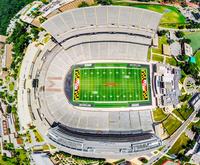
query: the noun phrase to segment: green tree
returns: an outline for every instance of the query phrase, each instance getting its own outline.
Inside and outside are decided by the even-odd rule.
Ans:
[[[103,5],[111,5],[112,4],[112,0],[97,0],[97,3]]]
[[[168,33],[170,32],[167,30],[161,30],[157,32],[158,34],[158,36],[163,36],[167,34]]]
[[[175,41],[172,39],[167,39],[167,43],[170,44],[171,44]]]
[[[39,17],[40,24],[41,23],[42,23],[46,21],[47,19],[44,17]]]
[[[6,111],[9,115],[10,112],[11,114],[12,108],[9,104],[6,109]]]
[[[183,38],[185,34],[183,33],[185,32],[180,31],[176,31],[178,32],[175,32],[176,37],[181,38]]]
[[[13,43],[13,58],[10,69],[14,72],[13,77],[16,79],[19,68],[24,55],[24,51],[25,49],[31,41],[31,38],[28,32],[27,33],[27,29],[29,25],[26,23],[16,23],[15,29],[13,31],[12,36],[11,34],[7,40],[8,43]]]
[[[178,28],[180,29],[184,29],[184,25],[179,25]]]
[[[191,40],[189,39],[184,38],[180,40],[181,43],[185,43],[190,44],[191,42]]]
[[[4,161],[7,161],[7,155],[4,153],[2,157],[3,162]]]
[[[40,31],[40,29],[35,27],[32,27],[30,32],[31,32],[32,35],[33,33],[34,39],[38,39],[39,37],[39,35],[38,35]]]
[[[13,114],[14,112],[16,115],[17,111],[17,108],[14,106],[13,105],[11,110]]]
[[[184,162],[188,162],[190,159],[190,157],[186,156],[184,155],[186,154],[181,153],[180,152],[177,156],[178,159]]]
[[[86,7],[90,6],[89,5],[87,2],[83,1],[84,2],[80,2],[82,3],[78,5],[79,8]]]
[[[35,0],[0,0],[0,21],[1,19],[0,24],[0,34],[6,35],[6,30],[9,23],[11,19],[15,16],[17,12],[21,10],[24,6],[34,1]]]
[[[48,4],[49,2],[49,0],[40,0],[43,2],[41,3]]]
[[[184,55],[178,55],[178,57],[177,57],[179,60],[187,62],[189,58],[188,56],[183,54]]]

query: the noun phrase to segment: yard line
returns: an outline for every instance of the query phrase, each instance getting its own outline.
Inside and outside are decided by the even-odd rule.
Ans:
[[[143,96],[142,95],[141,76],[141,72],[142,68],[138,68],[116,67],[102,67],[100,68],[81,68],[81,83],[80,85],[82,89],[86,88],[86,90],[80,90],[80,99],[79,101],[83,100],[94,101],[106,101],[106,99],[108,103],[110,101],[112,102],[121,101],[125,102],[130,101],[132,102],[137,101],[135,102],[142,100]],[[114,82],[118,84],[118,86],[110,87],[105,86],[106,79],[109,82]],[[94,91],[98,91],[98,93],[99,97],[96,96],[98,95],[93,93]],[[129,77],[131,78],[125,78],[123,77],[127,75],[131,76]],[[147,83],[149,87],[149,81],[147,77]],[[116,72],[120,73],[122,74],[116,74]],[[137,99],[136,95],[138,95]],[[96,73],[98,72],[99,74]],[[149,96],[149,91],[148,94]]]

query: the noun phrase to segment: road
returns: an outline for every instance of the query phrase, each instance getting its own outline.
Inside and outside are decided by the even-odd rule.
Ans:
[[[190,116],[178,129],[170,138],[163,142],[164,143],[163,145],[165,146],[160,153],[153,157],[149,160],[148,164],[152,164],[151,165],[157,161],[159,159],[166,153],[168,152],[168,151],[173,145],[179,137],[185,130],[187,127],[193,120],[198,111],[199,110],[194,110],[194,111]]]

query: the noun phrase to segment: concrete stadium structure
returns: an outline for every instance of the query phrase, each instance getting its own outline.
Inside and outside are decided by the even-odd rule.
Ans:
[[[152,38],[157,30],[160,19],[162,15],[154,12],[138,8],[106,6],[107,7],[91,7],[75,9],[59,14],[51,18],[42,24],[42,27],[52,35],[52,40],[42,50],[37,52],[28,71],[28,76],[20,75],[21,79],[19,83],[18,101],[20,112],[24,113],[28,110],[34,122],[48,140],[55,145],[61,150],[80,156],[106,158],[115,158],[131,156],[160,146],[162,142],[154,133],[153,123],[151,113],[152,106],[137,106],[125,108],[103,108],[81,107],[71,105],[66,97],[64,87],[67,74],[71,66],[80,63],[113,62],[119,62],[147,64],[147,55],[148,49],[152,42]],[[27,97],[28,108],[24,106],[23,97]],[[25,86],[25,81],[32,81],[32,87]]]

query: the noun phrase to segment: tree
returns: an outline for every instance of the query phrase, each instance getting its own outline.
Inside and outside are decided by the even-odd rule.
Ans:
[[[197,132],[195,133],[200,134],[200,127],[198,127],[194,125],[193,125],[191,130],[194,132]]]
[[[7,161],[7,156],[5,152],[2,157],[3,162],[4,161]]]
[[[6,67],[1,69],[4,71],[7,71],[8,69]]]
[[[89,5],[87,2],[83,1],[84,2],[80,2],[82,3],[78,5],[79,8],[86,7],[90,6]]]
[[[15,113],[16,115],[17,109],[15,106],[12,106],[12,110],[11,108],[12,113]]]
[[[180,29],[184,29],[184,25],[179,25],[178,28]]]
[[[157,32],[158,34],[158,36],[164,36],[165,35],[170,31],[166,30],[161,30]]]
[[[39,28],[33,27],[32,26],[31,31],[32,35],[33,33],[34,39],[38,39],[39,37],[39,35],[38,35],[40,31]]]
[[[148,163],[148,160],[144,157],[138,159],[140,160],[140,161],[144,163]]]
[[[112,4],[112,0],[97,0],[97,3],[103,5],[111,5]]]
[[[1,19],[0,24],[0,34],[6,35],[6,31],[7,27],[10,22],[11,19],[15,16],[17,12],[21,10],[23,7],[31,2],[35,1],[33,0],[0,0],[0,21]]]
[[[185,32],[180,31],[176,31],[178,32],[175,32],[176,37],[179,38],[183,38],[185,34],[183,33]]]
[[[39,17],[39,20],[41,24],[47,20],[45,17]]]
[[[200,2],[199,0],[191,0],[191,2],[198,3]]]
[[[189,58],[188,56],[183,54],[184,55],[178,55],[177,57],[179,60],[187,62]]]
[[[167,43],[170,44],[171,44],[175,41],[172,39],[167,39]]]
[[[182,161],[187,162],[190,160],[190,157],[185,156],[183,153],[179,153],[177,156],[178,159]]]
[[[150,2],[152,0],[139,0],[137,1],[144,2]]]
[[[8,43],[13,43],[13,52],[14,52],[12,56],[13,56],[13,60],[12,61],[10,69],[14,72],[16,73],[13,75],[17,75],[17,74],[19,70],[20,64],[22,60],[24,55],[24,51],[25,49],[31,41],[31,38],[28,32],[27,33],[27,29],[29,25],[26,23],[25,23],[19,22],[21,23],[16,23],[15,29],[14,29],[12,34],[7,38]],[[16,78],[16,76],[14,77]]]
[[[200,117],[200,113],[199,111],[197,115],[196,113],[196,117]]]
[[[185,43],[190,44],[191,42],[191,40],[186,38],[184,38],[180,40],[181,43]]]
[[[49,3],[49,0],[41,0],[42,3],[47,4]]]
[[[188,74],[192,76],[195,80],[195,84],[200,84],[200,78],[199,73],[200,71],[198,66],[197,65],[197,64],[187,62],[185,63],[179,63],[179,65],[186,75],[187,74]]]
[[[192,95],[186,94],[179,96],[179,101],[184,102],[189,100],[191,96]]]
[[[36,17],[42,14],[40,11],[36,10],[35,11],[31,11],[31,15],[35,17]]]
[[[192,149],[194,147],[195,143],[195,141],[190,139],[189,139],[186,145],[187,150]]]
[[[181,6],[184,8],[188,6],[186,2],[185,1],[181,3]]]
[[[188,20],[189,24],[187,25],[186,26],[187,29],[198,28],[200,28],[200,23],[196,22],[192,20]]]
[[[13,108],[9,105],[8,104],[6,111],[8,114],[11,113],[12,109]]]

